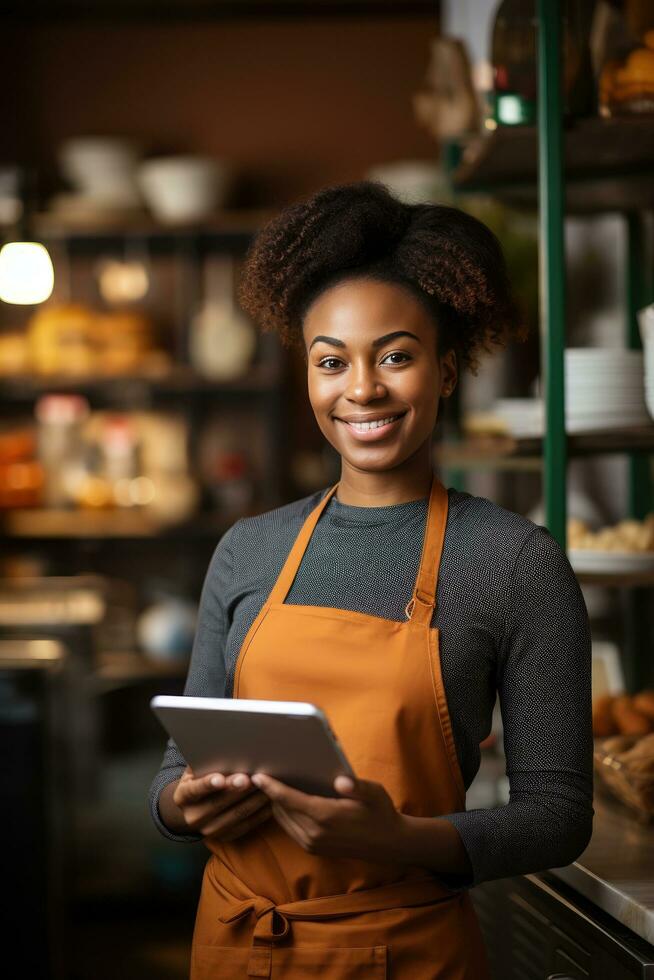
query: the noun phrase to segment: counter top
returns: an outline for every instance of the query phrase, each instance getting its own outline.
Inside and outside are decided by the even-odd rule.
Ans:
[[[581,856],[572,864],[562,868],[550,869],[550,873],[584,896],[646,941],[654,945],[654,824],[641,823],[636,816],[597,787],[593,803],[595,812],[591,842]]]

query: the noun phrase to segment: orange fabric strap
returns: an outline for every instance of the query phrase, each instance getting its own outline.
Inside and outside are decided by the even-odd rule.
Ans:
[[[268,603],[283,603],[291,587],[310,539],[321,515],[328,502],[335,492],[339,484],[336,483],[308,516],[295,541],[274,586],[269,596]]]
[[[430,624],[436,602],[436,589],[444,541],[448,510],[448,494],[442,483],[433,475],[431,484],[419,570],[411,599],[406,608],[407,618],[418,624]],[[284,602],[293,583],[303,556],[320,517],[327,504],[340,485],[336,482],[308,516],[293,545],[268,599],[268,604]]]
[[[449,501],[447,490],[433,474],[429,499],[420,564],[412,597],[406,608],[406,613],[411,622],[429,626],[436,606],[436,591],[441,560],[444,543]]]

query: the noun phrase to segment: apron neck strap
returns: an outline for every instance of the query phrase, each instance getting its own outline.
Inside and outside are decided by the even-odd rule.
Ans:
[[[442,483],[433,474],[428,506],[420,565],[412,597],[405,610],[407,617],[414,623],[430,625],[436,603],[436,590],[448,512],[448,493]],[[340,484],[336,482],[308,516],[298,535],[270,594],[268,603],[283,603],[288,595],[313,532],[323,511]]]
[[[283,603],[288,595],[313,532],[323,511],[339,485],[338,482],[331,487],[323,498],[308,516],[298,535],[270,594],[268,603]]]
[[[419,569],[412,596],[405,610],[407,618],[412,622],[429,626],[436,606],[436,592],[441,559],[444,543],[449,501],[447,489],[433,474],[425,526],[423,545]]]

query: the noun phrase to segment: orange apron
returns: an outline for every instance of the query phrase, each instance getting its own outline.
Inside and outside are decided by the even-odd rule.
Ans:
[[[272,818],[239,839],[223,843],[208,837],[205,842],[212,852],[205,869],[193,938],[191,980],[306,980],[311,977],[332,980],[486,980],[489,976],[484,944],[469,893],[449,890],[428,868],[390,862],[382,864],[306,853]],[[233,697],[309,701],[323,708],[357,776],[382,783],[400,812],[421,817],[433,817],[465,809],[465,788],[457,758],[441,672],[438,630],[431,628],[448,508],[447,490],[433,477],[419,571],[404,623],[330,607],[285,604],[286,598],[319,517],[339,484],[334,485],[305,521],[269,597],[250,628],[238,655]]]

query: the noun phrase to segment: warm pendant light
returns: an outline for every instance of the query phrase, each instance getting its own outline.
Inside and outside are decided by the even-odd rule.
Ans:
[[[18,305],[30,305],[42,303],[52,295],[54,284],[54,271],[51,258],[45,246],[32,240],[32,215],[35,204],[35,172],[29,168],[24,168],[20,174],[19,185],[19,195],[22,207],[17,224],[9,241],[0,248],[0,301]]]
[[[40,243],[25,241],[13,241],[5,244],[0,250],[0,300],[6,303],[21,305],[30,305],[42,303],[51,296],[54,285],[54,270],[50,256],[46,248]]]

